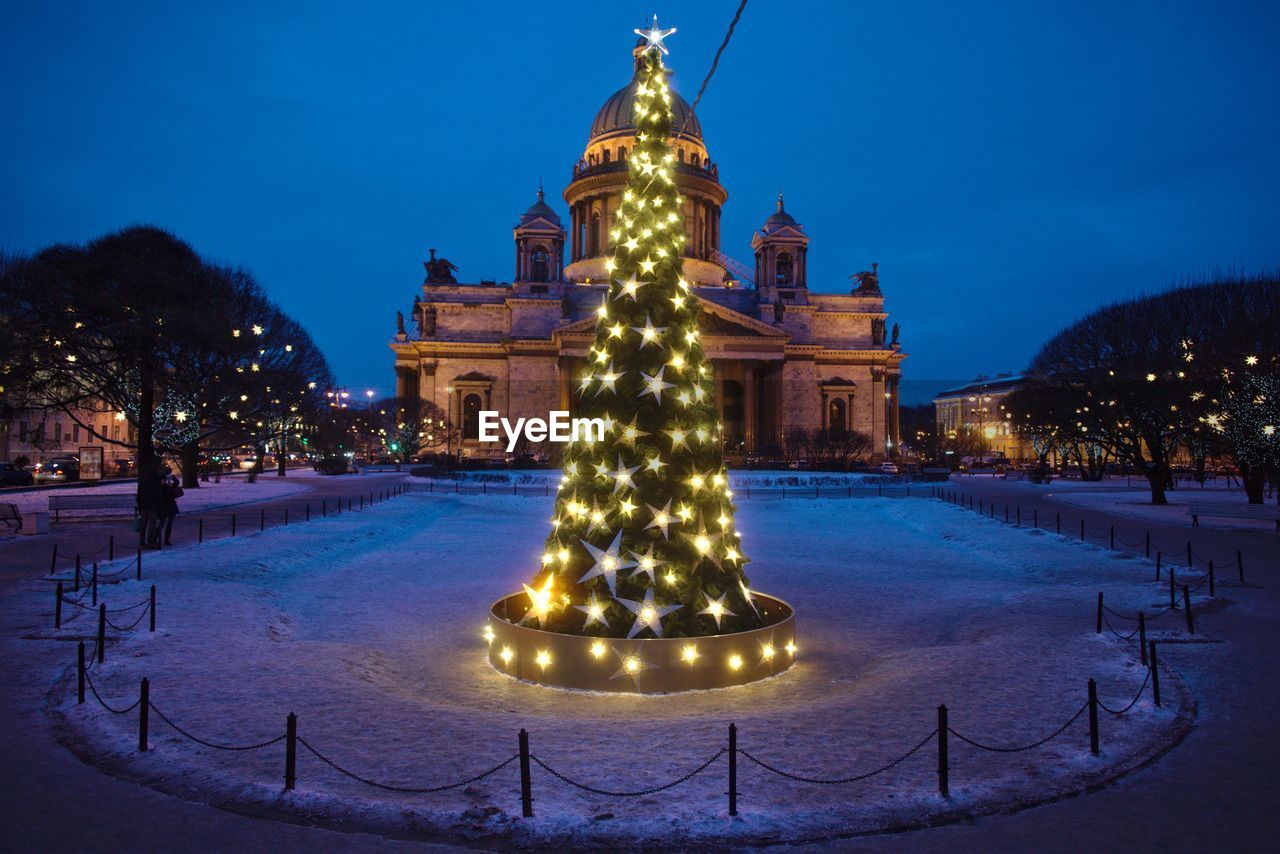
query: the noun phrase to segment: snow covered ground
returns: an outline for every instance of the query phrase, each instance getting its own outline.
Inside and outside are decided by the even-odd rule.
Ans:
[[[1160,506],[1150,505],[1150,489],[1102,489],[1094,491],[1084,489],[1056,490],[1057,483],[1042,488],[1049,499],[1060,503],[1173,525],[1191,526],[1192,520],[1188,511],[1190,502],[1242,506],[1247,504],[1247,497],[1241,489],[1203,489],[1195,488],[1172,490],[1166,493],[1168,504]],[[1230,519],[1202,516],[1199,523],[1203,527],[1227,530],[1248,530],[1275,531],[1274,523],[1266,520]],[[1275,507],[1270,501],[1267,506]]]
[[[364,511],[148,557],[147,579],[106,588],[108,608],[140,601],[151,582],[159,586],[159,632],[124,632],[91,678],[108,703],[132,704],[141,676],[151,677],[151,701],[174,722],[209,741],[244,744],[281,735],[288,711],[299,714],[299,734],[328,758],[366,777],[400,786],[428,786],[466,779],[514,755],[520,727],[529,730],[533,753],[561,773],[598,788],[637,791],[690,772],[725,745],[727,724],[737,722],[740,748],[787,771],[816,778],[870,772],[906,752],[933,731],[940,702],[949,706],[952,728],[995,747],[1028,744],[1056,730],[1082,707],[1091,675],[1105,704],[1123,708],[1144,683],[1134,646],[1092,631],[1096,594],[1122,612],[1159,607],[1164,598],[1148,563],[1042,534],[1002,526],[936,501],[889,500],[744,503],[738,512],[754,588],[788,599],[798,609],[799,665],[775,679],[736,689],[667,696],[586,695],[535,687],[500,675],[487,666],[481,634],[489,602],[518,588],[536,569],[551,504],[549,499],[415,494]],[[562,844],[736,842],[813,838],[995,811],[1075,792],[1134,767],[1174,742],[1189,723],[1178,678],[1162,672],[1165,707],[1157,710],[1147,692],[1123,719],[1102,714],[1102,756],[1089,756],[1086,715],[1045,746],[1020,753],[982,752],[951,738],[951,800],[938,797],[933,743],[891,770],[859,783],[829,786],[796,784],[739,759],[740,817],[726,816],[725,757],[673,791],[633,798],[602,796],[571,788],[534,766],[535,819],[521,819],[515,763],[482,781],[439,794],[397,794],[344,778],[300,747],[297,791],[282,793],[283,744],[241,753],[198,747],[152,716],[149,753],[136,752],[136,714],[109,715],[92,700],[77,707],[71,669],[53,687],[46,704],[65,742],[93,764],[186,797],[312,822],[398,835]],[[88,635],[92,617],[75,608],[61,635]],[[1176,613],[1152,624],[1156,639],[1181,637]],[[1177,645],[1166,645],[1165,660],[1177,663]]]
[[[730,483],[736,488],[751,487],[791,487],[836,486],[841,487],[893,482],[906,482],[910,478],[870,473],[835,472],[784,470],[729,470]],[[558,469],[537,470],[485,471],[461,472],[458,479],[466,483],[513,484],[554,484],[559,481],[562,472]],[[441,479],[434,482],[441,484],[450,483],[454,481]]]
[[[179,502],[181,513],[212,509],[285,496],[308,490],[307,480],[318,476],[312,469],[291,469],[283,479],[270,472],[260,476],[256,483],[248,483],[244,476],[224,477],[219,484],[212,481],[201,484],[200,488],[187,490]],[[50,496],[127,494],[131,496],[136,493],[137,484],[130,482],[87,487],[13,493],[0,497],[3,502],[16,504],[23,514],[48,510]],[[60,515],[64,520],[78,517],[102,515],[102,511],[61,511]]]

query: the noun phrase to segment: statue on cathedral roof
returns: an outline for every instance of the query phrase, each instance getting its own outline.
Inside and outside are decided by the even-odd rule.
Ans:
[[[873,262],[869,271],[862,271],[849,277],[858,283],[853,294],[861,296],[877,296],[881,294],[878,282],[878,262]]]
[[[436,249],[432,248],[430,252],[430,258],[423,263],[427,275],[426,284],[456,284],[457,281],[453,274],[459,268],[443,257],[436,259]]]

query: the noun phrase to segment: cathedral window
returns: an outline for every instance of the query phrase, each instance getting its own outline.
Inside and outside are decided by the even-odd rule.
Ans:
[[[845,401],[840,399],[834,399],[829,402],[828,425],[830,432],[835,433],[841,433],[845,432],[847,428],[846,407]]]
[[[463,425],[463,434],[465,439],[478,439],[479,427],[479,416],[482,406],[481,395],[473,393],[465,396],[462,403]]]
[[[537,282],[544,282],[549,281],[549,254],[546,248],[542,245],[538,245],[533,248],[531,255],[531,264],[530,281]]]
[[[790,285],[793,281],[793,266],[791,256],[786,252],[778,254],[775,264],[776,270],[776,285]]]
[[[691,164],[695,167],[699,167],[701,163],[701,159],[699,153],[693,153],[691,156]]]
[[[611,157],[610,151],[607,148],[602,151],[602,163],[606,164],[610,163]]]
[[[620,146],[618,150],[618,161],[625,161],[627,158],[627,150],[625,146]]]

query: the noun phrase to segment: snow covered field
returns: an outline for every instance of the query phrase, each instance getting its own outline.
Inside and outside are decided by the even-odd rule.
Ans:
[[[159,632],[126,632],[91,676],[105,700],[121,708],[135,701],[140,677],[151,677],[151,701],[177,724],[207,740],[241,744],[275,738],[293,710],[302,737],[334,762],[383,783],[427,787],[469,778],[515,754],[519,728],[529,730],[533,753],[559,772],[597,788],[634,791],[665,783],[695,768],[725,745],[728,722],[737,722],[740,749],[793,773],[815,777],[847,776],[873,770],[906,752],[935,729],[937,704],[947,703],[955,730],[990,746],[1036,742],[1080,710],[1091,675],[1105,704],[1126,706],[1144,682],[1134,646],[1093,633],[1094,602],[1100,588],[1117,611],[1159,607],[1164,595],[1146,562],[994,523],[936,501],[889,500],[744,503],[738,512],[754,588],[788,599],[798,609],[799,665],[775,679],[736,689],[669,696],[583,695],[521,684],[488,668],[481,633],[489,602],[516,589],[536,568],[551,506],[550,499],[416,494],[365,511],[148,557],[147,579],[106,589],[108,608],[140,601],[151,582],[159,586]],[[300,747],[297,791],[282,793],[283,744],[241,753],[195,746],[152,715],[149,753],[136,752],[136,713],[112,716],[92,700],[76,707],[73,668],[51,691],[47,704],[64,741],[92,763],[186,797],[340,827],[361,826],[392,835],[567,844],[779,841],[851,833],[1000,810],[1077,791],[1134,767],[1176,741],[1188,723],[1179,682],[1169,670],[1161,674],[1165,708],[1155,709],[1147,692],[1124,718],[1101,714],[1102,756],[1089,756],[1086,715],[1043,747],[1020,753],[985,753],[951,738],[951,800],[937,796],[934,743],[885,773],[855,784],[824,786],[793,783],[739,758],[740,817],[726,816],[725,756],[675,790],[636,798],[605,797],[570,788],[534,765],[535,819],[521,819],[515,762],[483,781],[438,794],[396,794],[346,779]],[[71,608],[63,636],[88,635],[92,617]],[[1156,639],[1180,636],[1176,614],[1152,624]]]
[[[1044,488],[1049,499],[1064,504],[1174,525],[1184,525],[1190,528],[1192,521],[1187,509],[1191,502],[1208,504],[1247,505],[1247,498],[1241,489],[1202,489],[1197,488],[1173,490],[1166,493],[1168,504],[1156,507],[1150,504],[1150,491],[1146,489],[1109,489],[1090,491],[1085,489],[1055,490],[1056,483]],[[1275,531],[1274,523],[1266,520],[1230,519],[1202,516],[1199,523],[1202,527],[1226,530],[1246,530]],[[1275,507],[1274,503],[1268,501],[1268,506]]]
[[[277,498],[304,491],[309,488],[305,481],[318,475],[310,469],[291,469],[285,478],[279,478],[272,472],[260,476],[256,483],[248,483],[244,476],[224,477],[219,484],[212,481],[201,484],[200,488],[188,490],[179,500],[180,512],[212,509],[271,498]],[[38,511],[48,511],[50,496],[127,494],[133,496],[138,488],[134,482],[88,487],[13,493],[0,497],[0,501],[16,504],[23,514]],[[64,520],[84,516],[102,515],[102,511],[62,511],[60,515]]]

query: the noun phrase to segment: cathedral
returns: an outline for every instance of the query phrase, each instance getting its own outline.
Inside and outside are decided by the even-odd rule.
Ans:
[[[673,91],[673,137],[668,141],[677,158],[676,182],[682,197],[687,244],[682,268],[700,303],[701,346],[714,365],[715,394],[728,458],[776,454],[794,430],[858,431],[871,438],[876,460],[896,456],[899,441],[898,392],[902,359],[896,323],[890,336],[876,267],[856,275],[853,291],[839,294],[811,292],[807,276],[808,236],[778,196],[775,210],[752,236],[753,268],[721,252],[720,213],[728,196],[698,120],[688,103]],[[574,410],[578,381],[595,338],[596,312],[607,292],[606,260],[612,253],[611,228],[627,178],[627,153],[634,149],[633,103],[635,78],[601,106],[563,194],[569,213],[567,225],[538,189],[537,199],[514,226],[514,268],[512,282],[457,283],[455,266],[432,251],[421,296],[415,298],[408,328],[402,314],[391,347],[395,356],[396,395],[409,406],[429,400],[461,428],[463,455],[502,458],[503,446],[476,441],[479,411],[496,410],[506,418],[545,417],[550,410]]]

